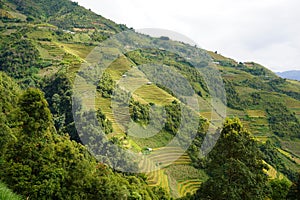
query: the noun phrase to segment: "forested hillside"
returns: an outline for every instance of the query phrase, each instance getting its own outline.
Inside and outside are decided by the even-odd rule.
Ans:
[[[208,51],[180,42],[173,41],[166,37],[155,38],[137,33],[123,25],[119,25],[68,0],[43,1],[39,0],[0,0],[0,184],[0,198],[23,199],[239,199],[299,199],[300,143],[300,82],[281,78],[266,68],[254,62],[239,62],[216,53]],[[102,44],[109,40],[113,46],[115,41],[110,39],[123,31],[130,31],[130,38],[124,38],[126,46],[119,49],[133,49],[122,54],[114,48],[105,49],[97,64],[106,63],[112,58],[117,57],[106,69],[101,71],[102,78],[89,62],[90,56]],[[211,103],[213,98],[210,82],[201,72],[210,73],[209,68],[217,69],[223,83],[226,94],[216,101],[225,106],[228,119],[221,118]],[[82,94],[90,88],[95,88],[95,100],[77,98],[73,88],[77,79],[88,80]],[[200,156],[207,138],[220,136],[211,152],[205,157]],[[156,133],[145,138],[132,134],[132,130],[144,131],[153,126]],[[198,110],[191,106],[189,95],[197,99],[199,106]],[[222,83],[213,90],[218,94],[222,94]],[[127,150],[144,159],[132,159]],[[161,48],[132,48],[133,46],[144,47],[150,45]],[[192,127],[189,121],[192,117],[197,125]],[[196,56],[196,65],[191,60],[193,52]],[[192,142],[185,149],[180,147],[186,145],[192,137]],[[191,57],[183,58],[182,54],[189,54]],[[219,124],[215,121],[220,118],[224,121]],[[127,88],[118,87],[122,82]],[[164,116],[163,118],[156,117],[155,113]],[[173,76],[172,72],[176,72],[180,76]],[[122,168],[111,168],[120,164]],[[207,134],[213,127],[214,133]],[[127,112],[121,109],[127,105]],[[115,155],[108,158],[105,154]],[[163,77],[161,83],[158,77]],[[185,87],[185,80],[189,88]]]

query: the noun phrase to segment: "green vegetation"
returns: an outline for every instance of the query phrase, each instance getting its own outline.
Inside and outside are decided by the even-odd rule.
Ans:
[[[172,198],[195,199],[295,199],[299,198],[300,144],[300,83],[280,78],[259,64],[252,62],[239,63],[214,52],[202,52],[210,55],[214,63],[200,60],[199,68],[204,69],[213,65],[220,71],[225,85],[228,117],[240,117],[241,123],[238,119],[227,120],[221,132],[221,137],[213,151],[204,159],[199,157],[206,134],[213,114],[210,104],[211,100],[208,87],[202,74],[188,59],[164,49],[176,49],[178,53],[193,53],[197,48],[181,42],[176,42],[167,37],[154,38],[138,34],[135,39],[138,44],[155,44],[164,47],[159,49],[139,49],[119,56],[103,73],[101,78],[91,69],[89,74],[77,73],[89,80],[95,80],[91,84],[97,88],[94,109],[92,100],[87,100],[87,109],[80,105],[81,100],[73,97],[72,85],[76,73],[91,51],[101,42],[117,33],[128,29],[79,6],[76,2],[64,0],[0,0],[0,173],[0,199],[14,198],[45,199],[168,199]],[[126,124],[119,124],[122,120],[140,126],[140,130],[145,130],[153,123],[161,125],[156,134],[148,138],[140,138],[130,135]],[[159,166],[163,169],[142,174],[122,173],[108,166],[119,162],[123,170],[140,168],[149,171]],[[190,137],[195,137],[186,152],[178,147],[167,146],[177,135],[180,143],[184,146]],[[201,115],[188,106],[188,96],[195,94],[199,100]],[[116,100],[116,107],[129,103],[129,116],[124,116],[123,112],[116,114],[112,107],[111,100]],[[149,156],[144,160],[138,163],[125,153],[124,149]],[[108,49],[103,60],[118,52],[114,49]],[[134,89],[129,92],[116,86],[122,81],[126,81],[125,89]],[[198,127],[187,122],[191,116],[198,120]],[[76,130],[74,117],[80,121],[76,126],[82,129]],[[111,154],[111,158],[102,157],[103,152]],[[162,121],[157,115],[164,115]],[[249,134],[246,128],[254,135]],[[220,92],[216,87],[216,93]],[[89,150],[93,150],[93,156]]]
[[[150,105],[144,105],[136,101],[132,101],[130,104],[131,112],[131,117],[135,122],[139,122],[146,125],[149,123],[150,117],[149,108],[150,110]]]
[[[279,200],[284,199],[287,197],[289,191],[290,185],[288,181],[284,179],[283,180],[275,179],[270,182],[270,185],[272,190],[271,199],[275,200]]]
[[[3,116],[2,125],[7,128],[2,130],[1,134],[3,138],[7,138],[7,143],[1,144],[0,169],[1,181],[5,182],[12,190],[25,197],[30,197],[36,199],[69,199],[124,198],[137,198],[138,195],[143,199],[164,199],[168,197],[161,189],[155,188],[149,189],[141,178],[124,175],[114,172],[105,165],[98,163],[88,152],[85,147],[75,142],[70,140],[68,136],[58,135],[55,130],[48,104],[44,97],[42,92],[37,89],[30,88],[20,94],[17,89],[10,94],[7,99],[3,99],[1,116]],[[5,75],[1,73],[3,86],[1,91],[4,92],[8,89],[16,87],[14,82]],[[4,116],[5,112],[10,107],[10,113]],[[16,102],[12,105],[14,97]]]
[[[111,96],[113,93],[114,89],[116,85],[115,81],[114,81],[109,73],[105,72],[104,72],[98,84],[97,88],[98,92],[104,97],[107,98],[111,97]]]
[[[177,101],[173,101],[172,104],[165,107],[167,115],[166,123],[165,126],[165,130],[175,135],[176,135],[177,132],[179,128],[181,120],[181,109],[180,105]]]
[[[0,39],[5,41],[1,43],[0,58],[0,70],[5,72],[12,77],[17,79],[21,79],[29,85],[33,82],[34,78],[33,76],[41,66],[41,62],[39,60],[39,52],[31,42],[31,41],[26,39],[22,39],[20,35],[13,36],[8,36]]]
[[[108,120],[101,110],[102,109],[98,109],[96,114],[99,124],[101,128],[104,132],[106,134],[108,134],[112,132],[113,131],[112,124],[110,121],[111,120]]]
[[[49,2],[48,1],[32,0],[19,1],[17,0],[7,0],[16,5],[16,10],[27,16],[27,21],[30,22],[35,21],[48,22],[61,28],[65,29],[78,28],[84,31],[89,29],[100,28],[100,26],[103,31],[102,35],[108,36],[104,31],[111,31],[114,33],[122,30],[126,28],[124,25],[117,25],[111,21],[104,18],[98,15],[79,6],[76,2],[66,1],[61,1],[57,0]]]
[[[269,123],[272,131],[277,135],[282,137],[283,136],[300,137],[300,123],[295,114],[289,112],[288,110],[283,104],[279,103],[268,103],[267,106],[268,104],[266,111],[269,117],[268,118]]]
[[[142,51],[141,50],[132,52],[125,54],[137,65],[145,64],[149,63],[170,66],[175,68],[172,70],[177,70],[180,74],[188,80],[190,85],[193,87],[195,93],[201,96],[206,97],[208,92],[208,89],[202,76],[200,72],[188,62],[186,61],[178,55],[170,52],[150,49]],[[157,71],[150,68],[144,67],[146,68],[141,68],[141,71],[151,77],[155,80],[155,77],[164,77],[164,80],[158,79],[157,82],[159,85],[166,86],[174,81],[170,81],[175,77],[170,77],[170,69],[160,68],[159,74],[157,74]],[[179,76],[177,81],[183,81],[183,83],[177,83],[177,91],[180,91],[182,95],[189,95],[190,91],[185,87],[184,79]],[[164,84],[159,82],[164,81]]]
[[[265,199],[267,196],[267,178],[263,170],[266,166],[262,162],[263,158],[255,141],[250,134],[250,133],[244,130],[239,119],[228,119],[225,123],[218,141],[214,149],[210,153],[208,157],[207,171],[210,177],[207,181],[203,183],[195,196],[195,199]]]
[[[0,199],[7,200],[20,200],[23,199],[19,196],[15,194],[2,183],[0,181]]]

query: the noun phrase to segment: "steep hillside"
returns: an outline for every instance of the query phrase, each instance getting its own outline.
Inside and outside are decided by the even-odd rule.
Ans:
[[[125,25],[118,25],[111,21],[84,8],[80,6],[75,2],[54,0],[52,1],[30,0],[4,0],[0,2],[6,4],[3,6],[9,15],[11,12],[11,20],[25,20],[28,22],[40,22],[49,23],[63,29],[67,30],[71,29],[80,31],[89,30],[94,30],[97,28],[102,30],[104,35],[105,31],[108,34],[115,33],[126,29]],[[21,19],[20,15],[14,15],[14,12],[21,13],[25,18]]]
[[[31,188],[9,181],[9,176],[13,175],[18,180],[29,174],[41,190],[46,192],[41,181],[43,177],[54,176],[49,180],[57,182],[72,194],[78,186],[82,195],[91,192],[93,185],[104,184],[103,189],[110,198],[118,198],[124,195],[133,199],[158,199],[171,197],[178,198],[186,196],[190,198],[211,176],[207,166],[207,160],[203,160],[199,155],[207,130],[221,128],[222,123],[218,124],[217,119],[222,119],[222,114],[215,111],[212,91],[222,96],[215,101],[226,106],[227,117],[239,117],[246,128],[252,133],[264,161],[269,168],[263,172],[269,176],[269,181],[276,179],[296,182],[300,164],[300,85],[298,81],[292,81],[281,78],[266,68],[254,62],[239,63],[230,58],[183,43],[173,41],[166,37],[154,38],[134,32],[123,25],[119,25],[68,0],[41,1],[37,0],[0,0],[0,60],[1,124],[6,128],[5,139],[10,141],[9,148],[1,142],[1,147],[8,152],[17,145],[20,150],[27,150],[35,143],[43,145],[43,156],[48,153],[52,160],[40,160],[37,155],[33,158],[45,167],[40,171],[41,177],[34,177],[28,166],[34,166],[33,162],[25,166],[19,162],[20,151],[0,157],[8,167],[19,169],[23,167],[24,174],[7,174],[0,179],[18,194],[27,195]],[[51,114],[47,131],[25,146],[13,138],[18,138],[24,128],[15,116],[20,107],[18,98],[31,87],[38,88],[43,91]],[[82,145],[86,141],[93,143],[88,148],[101,152],[106,151],[123,160],[96,157],[107,165],[98,165]],[[76,99],[72,85],[79,79],[87,80],[82,89],[82,95],[91,88],[95,88],[95,98]],[[120,173],[108,168],[116,163],[122,163],[124,168],[139,169],[141,174]],[[131,31],[123,46],[108,39],[125,30]],[[131,130],[145,131],[153,122],[156,133],[145,138],[132,134]],[[90,62],[91,53],[99,51],[97,46],[111,42],[111,46],[101,51],[94,67]],[[211,89],[214,75],[209,69],[214,69],[220,73],[226,93],[226,97],[222,95],[222,83],[216,81],[214,90]],[[85,187],[81,186],[80,178],[70,181],[80,167],[80,161],[85,167],[81,174],[89,184]],[[123,150],[128,150],[145,159],[132,163]],[[195,118],[198,126],[181,126],[181,122],[191,116]],[[59,199],[66,198],[53,186],[51,196]],[[199,109],[191,106],[190,90],[198,101]],[[191,136],[193,132],[194,139],[187,149],[180,149]],[[88,130],[95,130],[94,134],[83,136],[78,127]],[[45,166],[54,161],[61,162],[53,166],[56,174]],[[113,61],[105,70],[98,66],[109,62],[113,57]],[[74,123],[74,116],[82,119],[79,125]],[[79,108],[73,117],[72,108],[75,104]],[[178,135],[180,139],[177,143],[168,144]],[[68,170],[74,164],[75,169],[67,177]],[[42,194],[36,189],[33,193],[38,197]],[[97,119],[98,128],[92,121],[93,117]],[[51,137],[44,145],[43,137]],[[11,130],[19,130],[18,135],[14,135]],[[106,175],[97,171],[103,167]],[[9,159],[15,159],[14,163],[5,162]],[[30,113],[24,104],[22,110]],[[161,119],[154,114],[165,115]],[[70,182],[72,189],[63,180]],[[100,146],[94,143],[101,140]],[[53,154],[59,155],[56,161]],[[123,88],[114,89],[122,84]],[[177,134],[181,129],[185,133]],[[71,154],[63,153],[64,149]],[[60,167],[66,171],[58,171]],[[195,62],[190,57],[196,57]],[[170,72],[176,72],[177,76]],[[86,198],[96,197],[92,195]],[[74,157],[69,160],[70,155]]]

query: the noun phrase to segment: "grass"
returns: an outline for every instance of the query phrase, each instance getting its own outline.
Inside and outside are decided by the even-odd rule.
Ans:
[[[66,51],[81,58],[81,59],[85,59],[90,52],[96,47],[94,46],[90,46],[82,44],[75,44],[61,43],[57,43],[57,45],[61,46]]]
[[[101,108],[102,111],[111,122],[112,122],[114,136],[116,134],[123,134],[124,132],[124,128],[120,127],[120,126],[115,119],[114,114],[112,112],[111,103],[111,99],[105,98],[104,98],[98,93],[97,92],[96,101],[95,99],[96,109]]]
[[[258,118],[262,117],[262,118],[266,117],[266,115],[265,111],[261,110],[247,110],[247,112],[248,116],[254,118]]]
[[[259,90],[253,88],[240,86],[236,86],[236,91],[237,91],[239,95],[243,96],[244,95],[248,96],[250,93],[259,92]]]
[[[179,181],[190,179],[206,180],[207,176],[204,171],[200,171],[189,165],[191,161],[187,154],[182,154],[184,153],[182,149],[175,147],[169,147],[165,148],[159,148],[155,149],[149,156],[140,163],[140,167],[145,171],[154,170],[146,173],[147,181],[150,186],[160,186],[164,188],[171,193],[174,197],[178,197],[183,196],[183,194],[179,195],[180,194],[178,184]],[[184,194],[191,192],[191,193],[196,191],[199,185],[193,188],[189,188],[189,185],[186,185],[182,190]],[[162,169],[155,171],[158,163]],[[171,164],[165,168],[166,163]],[[192,186],[196,186],[191,183],[190,184]],[[172,160],[176,160],[175,162]]]
[[[74,35],[73,39],[75,42],[82,43],[86,43],[91,41],[91,39],[88,33],[78,33]]]
[[[291,141],[287,140],[283,140],[282,139],[281,144],[283,148],[284,149],[290,152],[291,152],[297,156],[300,157],[300,147],[299,143],[300,143],[299,139],[297,140]]]
[[[7,12],[15,18],[21,19],[22,21],[26,21],[26,18],[28,18],[24,15],[18,12],[8,11]]]
[[[182,182],[188,180],[192,180],[197,179],[203,181],[207,180],[208,178],[207,174],[202,170],[197,169],[192,166],[188,165],[172,165],[167,168],[167,173],[172,177],[178,181],[176,182]]]
[[[272,167],[272,166],[265,162],[263,163],[265,164],[270,168],[268,170],[264,170],[266,174],[267,174],[270,179],[274,179],[277,178],[277,173],[276,169]]]
[[[161,148],[156,149],[154,148],[150,155],[147,156],[148,162],[142,163],[140,167],[144,169],[151,169],[154,167],[156,166],[160,166],[160,168],[165,167],[171,165],[178,165],[189,164],[192,162],[191,161],[188,155],[181,149],[177,147],[166,147],[159,149]],[[149,163],[151,163],[153,165],[152,168],[151,167]]]
[[[62,56],[65,52],[59,47],[55,44],[51,42],[41,42],[39,43],[41,48],[46,49],[44,50],[48,52],[47,56],[48,55],[50,55],[52,59],[59,60],[61,61],[63,57]]]
[[[209,116],[212,110],[212,106],[210,104],[211,99],[207,98],[208,99],[204,99],[204,98],[199,96],[198,99],[199,109],[201,113],[202,116],[202,112],[204,113],[209,112]]]
[[[300,92],[299,85],[300,87],[300,82],[298,81],[294,81],[288,80],[287,83],[284,84],[279,88],[286,91],[289,91]]]
[[[216,53],[211,51],[207,51],[207,52],[213,59],[218,60],[223,60],[235,62],[234,60],[228,58],[221,55],[222,54],[218,54]]]
[[[52,75],[58,72],[61,68],[62,67],[56,66],[52,66],[50,67],[44,68],[39,71],[38,75],[41,77],[51,76]]]
[[[41,58],[46,59],[52,59],[55,58],[51,55],[50,54],[47,49],[44,48],[38,45],[37,48],[40,54]]]
[[[23,199],[19,196],[15,194],[9,189],[6,186],[6,185],[0,182],[0,199],[3,200],[19,200]]]
[[[27,37],[28,37],[35,40],[39,40],[46,39],[51,40],[53,39],[52,32],[45,29],[41,29],[37,30],[27,33]]]
[[[133,93],[143,99],[149,103],[151,102],[152,103],[159,105],[165,105],[169,104],[176,99],[176,98],[172,96],[168,93],[155,85],[146,85],[144,84]]]
[[[142,147],[158,148],[166,146],[173,138],[174,136],[171,134],[165,131],[160,131],[160,132],[156,134],[152,137],[147,138],[143,138],[131,137],[133,141],[134,140],[140,147]]]
[[[141,71],[136,68],[131,68],[135,64],[125,56],[121,56],[110,65],[107,70],[111,75],[114,80],[120,80],[119,84],[123,86],[128,90],[133,92],[133,97],[142,103],[154,103],[158,105],[163,105],[170,104],[175,98],[171,95],[162,89],[153,84],[151,85],[146,85],[149,81],[145,75]],[[122,80],[121,78],[125,74],[128,76]]]
[[[106,115],[107,119],[111,121],[112,123],[113,131],[111,134],[107,135],[109,137],[107,138],[116,137],[123,138],[125,137],[125,133],[124,132],[125,128],[120,125],[116,120],[114,115],[112,111],[111,104],[111,99],[107,98],[103,98],[99,93],[96,94],[95,105],[95,109],[97,109],[101,108],[102,112]],[[137,143],[137,141],[127,137],[128,138],[122,141],[125,148],[133,150],[135,152],[139,152],[142,150],[142,146]]]
[[[189,165],[191,162],[190,158],[189,157],[181,148],[175,147],[166,147],[162,148],[154,149],[154,151],[149,155],[149,159],[154,163],[158,163],[161,167],[166,167],[174,165],[181,165],[185,164]]]
[[[132,65],[134,65],[127,57],[123,56],[121,56],[112,63],[107,69],[107,70],[111,75],[114,80],[119,80],[122,76],[125,73],[130,70]]]
[[[201,180],[197,179],[192,179],[194,180],[189,180],[183,181],[178,183],[178,188],[179,194],[181,197],[185,196],[189,193],[192,194],[194,193],[199,189],[202,182]]]
[[[268,170],[264,170],[267,175],[268,175],[269,179],[277,179],[281,180],[283,179],[287,180],[291,185],[291,181],[284,175],[280,172],[276,171],[276,169],[272,167],[272,166],[265,162],[264,162],[269,168]]]
[[[223,71],[225,71],[227,72],[222,75],[226,80],[228,80],[236,82],[241,82],[246,79],[249,79],[254,78],[246,72],[245,72],[228,67],[224,67],[223,66]],[[248,88],[241,89],[240,95],[241,94],[245,93],[245,89],[247,90],[251,89],[247,87]],[[226,68],[226,70],[224,69]]]
[[[173,197],[175,199],[182,197],[179,195],[178,184],[176,180],[177,179],[175,179],[172,177],[168,175],[169,185],[170,193],[171,197]]]
[[[169,191],[169,184],[168,177],[165,173],[165,169],[158,169],[156,166],[150,159],[146,158],[144,159],[143,159],[139,166],[142,172],[143,171],[144,171],[146,176],[147,176],[146,182],[151,186],[160,186],[168,191]]]
[[[270,134],[270,129],[269,127],[267,118],[257,117],[256,118],[252,118],[248,120],[249,124],[249,127],[252,133],[256,136],[269,136]]]
[[[278,148],[277,149],[278,151],[289,159],[295,162],[300,165],[300,159],[296,157],[290,153],[282,149]]]
[[[267,136],[255,136],[256,139],[261,142],[264,143],[268,140],[271,139]]]
[[[4,35],[10,35],[16,32],[18,30],[16,29],[7,29],[6,31],[1,34]]]
[[[195,173],[197,170],[191,166],[187,165],[191,163],[191,161],[187,154],[183,154],[183,150],[177,147],[168,147],[166,148],[159,148],[153,149],[153,151],[150,155],[143,159],[139,166],[141,170],[146,172],[147,179],[147,183],[151,186],[160,186],[164,188],[171,193],[174,193],[174,195],[179,197],[177,187],[177,176],[173,177],[172,174],[173,173],[181,172],[188,173],[181,178],[185,180],[188,175],[193,177],[205,177],[201,171],[198,171],[200,173]],[[169,162],[170,166],[166,168],[163,165]],[[178,169],[173,168],[176,166],[179,166]],[[158,167],[163,168],[158,171]],[[173,160],[177,160],[174,163]],[[179,157],[179,159],[175,159]]]
[[[298,171],[300,170],[300,165],[296,163],[286,156],[281,153],[280,152],[279,157],[283,162],[286,166],[288,166],[289,169],[297,172]]]

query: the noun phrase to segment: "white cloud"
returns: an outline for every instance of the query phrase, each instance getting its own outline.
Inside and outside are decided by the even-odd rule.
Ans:
[[[296,0],[209,0],[187,0],[183,1],[175,0],[153,0],[149,1],[141,0],[76,0],[82,5],[118,23],[125,24],[136,29],[147,28],[161,28],[175,31],[185,35],[197,42],[199,46],[209,50],[217,50],[226,56],[231,57],[239,61],[256,61],[275,71],[282,71],[292,69],[300,69],[300,12],[298,12],[300,5],[300,1]]]

